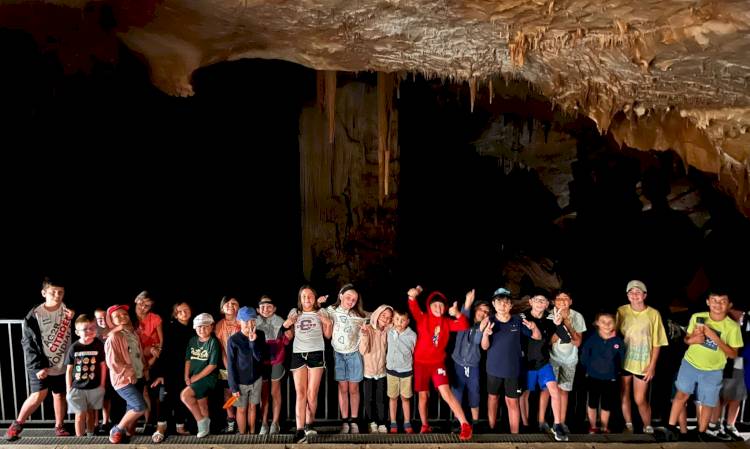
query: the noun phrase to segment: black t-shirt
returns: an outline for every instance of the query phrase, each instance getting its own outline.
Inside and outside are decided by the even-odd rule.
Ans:
[[[72,387],[79,389],[93,389],[101,386],[101,367],[100,363],[105,361],[104,344],[96,337],[90,345],[84,345],[78,340],[71,345],[68,350],[65,361],[65,365],[73,365]]]
[[[529,337],[525,338],[527,366],[527,370],[538,370],[548,363],[550,358],[549,351],[551,337],[555,334],[556,326],[551,320],[545,318],[546,312],[541,319],[533,317],[530,312],[526,312],[526,320],[535,322],[542,335],[542,340],[534,340]]]

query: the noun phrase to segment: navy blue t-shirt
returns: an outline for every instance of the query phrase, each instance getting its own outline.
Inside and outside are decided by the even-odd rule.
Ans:
[[[498,321],[495,315],[489,317],[491,323],[495,323],[490,336],[490,346],[487,352],[487,361],[486,366],[488,375],[501,378],[518,378],[520,374],[520,363],[522,356],[521,335],[531,337],[531,332],[523,323],[520,317],[513,315],[508,322],[504,323]]]

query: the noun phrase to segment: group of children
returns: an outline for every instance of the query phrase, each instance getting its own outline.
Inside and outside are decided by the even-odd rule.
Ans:
[[[17,439],[25,422],[52,389],[58,437],[68,435],[63,426],[66,404],[75,415],[76,436],[94,432],[100,408],[104,423],[109,421],[109,400],[115,392],[127,404],[123,418],[108,431],[111,443],[119,443],[134,432],[136,421],[145,414],[147,423],[157,422],[151,439],[157,444],[165,439],[168,421],[173,420],[176,434],[187,435],[185,407],[196,421],[198,439],[210,434],[209,396],[219,385],[224,391],[228,432],[255,433],[261,404],[260,435],[280,433],[281,387],[288,344],[292,343],[290,367],[295,387],[295,442],[305,442],[313,433],[319,387],[326,367],[325,338],[331,341],[343,433],[359,434],[360,408],[371,433],[399,433],[398,404],[403,408],[402,432],[415,433],[411,421],[411,397],[417,391],[421,433],[430,433],[428,406],[430,381],[460,423],[459,439],[470,440],[474,431],[461,406],[465,391],[473,422],[479,420],[481,351],[485,350],[488,427],[496,428],[500,395],[504,397],[511,433],[518,433],[521,425],[529,426],[529,392],[540,389],[537,421],[541,431],[552,433],[557,441],[567,441],[566,412],[578,362],[585,368],[590,433],[609,432],[609,412],[620,402],[627,430],[632,431],[631,390],[646,432],[653,433],[647,393],[666,334],[658,311],[646,305],[646,285],[634,280],[625,287],[629,303],[619,308],[616,315],[600,312],[595,319],[596,332],[584,339],[587,328],[583,315],[571,309],[572,299],[566,292],[555,296],[552,309],[545,295],[530,297],[527,312],[512,314],[511,292],[500,287],[489,302],[475,300],[475,290],[467,293],[461,309],[436,290],[426,297],[424,311],[417,300],[423,290],[418,286],[407,291],[408,312],[385,304],[367,313],[360,294],[351,283],[341,288],[333,305],[307,285],[299,289],[296,307],[283,320],[270,297],[262,296],[257,307],[241,307],[236,297],[223,297],[219,306],[223,317],[217,324],[208,312],[193,317],[189,304],[176,303],[166,332],[147,291],[135,298],[135,323],[131,321],[128,305],[118,305],[73,319],[75,313],[63,305],[64,287],[46,278],[41,289],[45,302],[31,310],[25,319],[23,343],[31,393],[6,433],[6,439]],[[731,304],[724,293],[712,293],[707,302],[710,310],[692,316],[685,340],[689,347],[679,372],[669,425],[681,424],[687,398],[695,392],[700,405],[699,433],[710,432],[711,410],[717,406],[722,384],[722,371],[727,358],[737,359],[742,342],[740,326],[728,316]],[[451,333],[456,333],[450,379],[446,357]],[[735,435],[736,410],[730,401],[729,425],[722,433]],[[732,400],[743,400],[745,392],[734,381]],[[549,403],[554,421],[551,428],[545,420]],[[414,319],[416,332],[409,327],[409,312]],[[732,376],[743,380],[742,361],[738,372]],[[71,327],[79,339],[71,344]]]

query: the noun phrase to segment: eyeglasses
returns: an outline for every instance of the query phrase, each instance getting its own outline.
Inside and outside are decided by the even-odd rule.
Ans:
[[[96,332],[96,326],[92,325],[91,325],[84,328],[76,328],[76,331],[79,332]]]

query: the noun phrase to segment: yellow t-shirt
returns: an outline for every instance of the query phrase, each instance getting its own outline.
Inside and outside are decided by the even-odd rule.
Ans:
[[[618,308],[616,319],[618,331],[623,335],[626,346],[626,354],[623,366],[625,371],[638,375],[644,375],[650,361],[651,352],[653,347],[668,345],[667,336],[659,312],[648,306],[643,311],[635,312],[630,305],[626,304]]]
[[[684,357],[687,362],[697,369],[707,371],[722,370],[726,363],[727,356],[718,346],[718,344],[709,338],[706,338],[703,344],[691,344],[687,350]],[[690,334],[695,330],[697,323],[696,318],[703,318],[704,324],[708,326],[717,333],[720,338],[729,346],[733,348],[738,348],[743,346],[740,326],[733,320],[729,316],[720,321],[711,320],[709,311],[707,311],[693,314],[690,320],[687,332]]]

